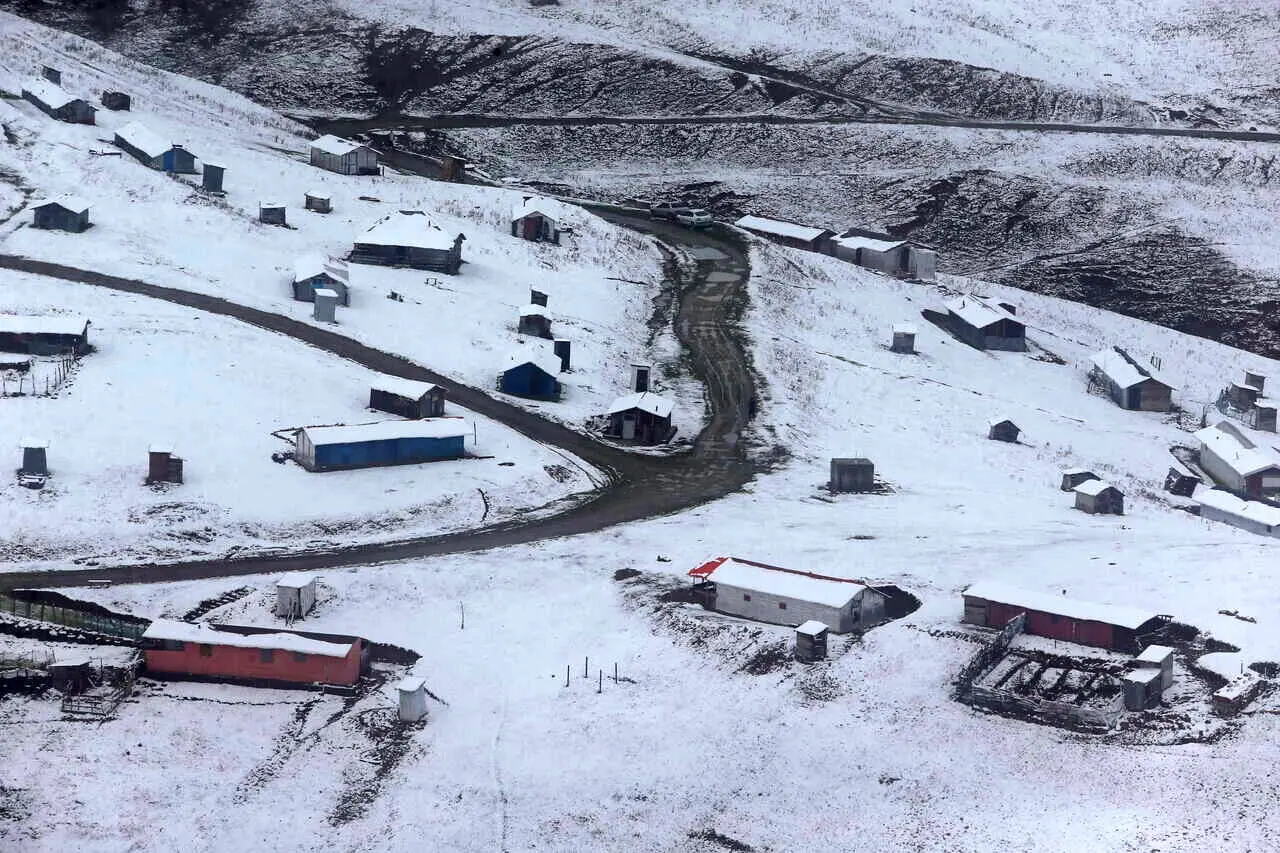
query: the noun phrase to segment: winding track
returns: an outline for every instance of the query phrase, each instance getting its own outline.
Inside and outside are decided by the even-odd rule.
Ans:
[[[0,267],[143,295],[249,323],[287,336],[379,372],[443,385],[452,402],[509,426],[533,440],[570,452],[606,473],[610,483],[561,514],[532,520],[509,521],[472,530],[329,550],[73,570],[0,573],[0,588],[79,586],[98,579],[119,583],[165,582],[285,571],[326,569],[491,549],[600,530],[620,523],[669,514],[735,492],[759,470],[740,440],[746,421],[747,402],[755,392],[747,355],[731,319],[744,300],[749,267],[743,245],[727,233],[697,233],[621,212],[601,212],[617,224],[652,233],[675,250],[716,250],[720,259],[698,261],[694,281],[668,281],[680,293],[675,332],[690,355],[695,375],[704,382],[710,418],[688,454],[660,457],[631,453],[595,440],[476,389],[448,379],[395,354],[387,353],[323,328],[211,296],[12,255],[0,255]]]

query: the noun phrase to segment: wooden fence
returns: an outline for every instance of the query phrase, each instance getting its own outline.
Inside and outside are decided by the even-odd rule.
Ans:
[[[57,624],[86,631],[138,641],[146,629],[147,623],[117,618],[47,603],[22,600],[0,592],[0,612],[24,618]]]
[[[955,682],[957,699],[967,703],[974,688],[974,683],[1005,657],[1012,640],[1025,631],[1026,613],[1020,613],[1008,622],[990,643],[984,645],[962,669]]]

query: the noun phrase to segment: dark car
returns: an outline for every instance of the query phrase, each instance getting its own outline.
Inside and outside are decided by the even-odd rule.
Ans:
[[[650,217],[656,219],[663,219],[675,221],[679,215],[683,215],[688,216],[692,210],[689,206],[666,202],[651,204],[649,209]]]

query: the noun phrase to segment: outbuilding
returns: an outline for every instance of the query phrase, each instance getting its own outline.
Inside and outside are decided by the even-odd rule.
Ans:
[[[349,306],[349,266],[344,260],[330,258],[318,252],[299,257],[294,263],[293,298],[298,301],[314,302],[316,290],[327,289],[337,292],[339,304]]]
[[[463,234],[449,232],[430,222],[425,213],[418,210],[405,210],[390,214],[379,220],[355,241],[350,261],[390,266],[401,266],[453,274],[458,274],[461,262],[461,245],[465,238]]]
[[[917,327],[911,324],[895,324],[892,329],[892,336],[891,351],[896,353],[909,354],[915,354],[915,341],[917,334]]]
[[[1031,591],[996,582],[983,582],[971,586],[963,592],[964,622],[984,627],[1001,628],[1020,613],[1026,613],[1025,633],[1133,654],[1147,645],[1146,638],[1168,623],[1168,618],[1142,609],[1081,601],[1057,595]]]
[[[550,340],[554,337],[551,331],[551,318],[549,310],[544,306],[532,303],[520,308],[517,329],[517,333]]]
[[[327,192],[315,190],[306,192],[304,198],[304,205],[306,210],[326,214],[332,212],[332,196]]]
[[[284,203],[273,201],[263,201],[259,203],[259,221],[264,224],[279,226],[283,226],[287,225],[287,208]]]
[[[1002,442],[1017,443],[1021,429],[1009,418],[996,418],[988,421],[988,439]]]
[[[1159,673],[1161,691],[1166,690],[1172,686],[1175,649],[1169,646],[1153,644],[1148,646],[1138,655],[1133,660],[1134,665],[1141,669],[1153,669]]]
[[[1123,494],[1119,489],[1100,479],[1093,479],[1081,483],[1072,490],[1075,495],[1075,508],[1090,514],[1109,514],[1124,515]]]
[[[199,677],[214,680],[238,681],[278,686],[309,686],[330,685],[350,687],[358,683],[364,662],[366,641],[355,637],[323,639],[294,632],[242,633],[225,625],[216,629],[208,625],[158,618],[147,627],[141,638],[146,671],[151,676]]]
[[[193,174],[197,172],[194,154],[181,145],[166,142],[159,136],[139,122],[132,122],[115,131],[114,144],[150,168],[172,173]]]
[[[901,278],[923,281],[933,281],[936,277],[937,256],[933,250],[878,232],[852,228],[832,240],[833,252],[837,257],[863,267]]]
[[[463,420],[458,418],[389,421],[355,425],[307,427],[298,431],[295,441],[295,458],[302,467],[315,472],[421,463],[462,458],[465,454],[464,439],[472,431]]]
[[[799,626],[811,620],[819,621],[838,634],[872,627],[884,618],[885,596],[862,581],[779,567],[735,557],[717,557],[690,571],[689,575],[699,581],[694,591],[705,608],[723,613],[780,625]]]
[[[377,153],[367,145],[331,135],[324,135],[310,143],[310,164],[337,173],[349,175],[379,175],[378,158]]]
[[[370,387],[369,408],[411,419],[435,418],[444,417],[446,392],[444,388],[435,384],[410,380],[392,376],[379,376]]]
[[[1223,420],[1215,425],[1199,430],[1194,434],[1201,444],[1199,459],[1200,466],[1223,488],[1242,498],[1251,499],[1280,497],[1280,454],[1273,449],[1259,446],[1231,421]]]
[[[102,92],[101,101],[102,106],[111,111],[129,111],[131,108],[131,96],[123,92],[107,90]]]
[[[833,230],[797,224],[748,214],[738,219],[734,226],[778,244],[825,254],[835,254],[835,248],[833,240],[837,234]]]
[[[1007,303],[993,303],[979,297],[968,295],[946,303],[949,328],[960,340],[979,350],[1026,351],[1026,326],[1016,318],[1016,308]]]
[[[830,463],[829,490],[833,493],[858,493],[874,491],[875,486],[874,462],[866,458],[831,458]]]
[[[563,203],[536,197],[525,197],[513,207],[511,223],[511,235],[525,240],[547,242],[559,245],[563,218]]]
[[[635,441],[644,445],[653,445],[668,442],[674,433],[671,420],[674,405],[671,400],[651,392],[629,394],[615,400],[608,410],[609,424],[608,436],[627,441]]]
[[[508,356],[507,365],[499,375],[498,390],[513,395],[532,399],[557,400],[561,393],[561,384],[557,378],[560,371],[561,360],[553,352],[533,350],[525,348]]]
[[[291,573],[280,578],[276,585],[275,616],[290,619],[303,618],[311,612],[315,605],[317,580],[315,574],[305,573]]]
[[[795,645],[795,659],[802,662],[816,662],[826,658],[828,650],[828,638],[829,630],[827,625],[817,620],[808,620],[796,628]]]
[[[398,703],[398,719],[403,722],[417,722],[427,715],[427,708],[426,681],[420,677],[412,676],[406,676],[396,684]]]
[[[1274,402],[1259,400],[1252,409],[1251,418],[1254,429],[1273,433],[1277,432],[1277,406]]]
[[[21,97],[49,116],[60,121],[91,125],[95,124],[96,108],[83,99],[74,97],[55,83],[45,79],[33,79],[22,84]]]
[[[33,355],[83,355],[88,349],[88,328],[90,323],[87,319],[71,316],[28,316],[0,314],[0,351],[26,353]]]
[[[1140,364],[1119,346],[1096,353],[1091,357],[1092,369],[1090,373],[1091,382],[1102,388],[1117,405],[1124,409],[1141,411],[1166,412],[1172,408],[1173,386],[1157,377],[1153,370]]]
[[[90,227],[89,204],[84,199],[68,195],[33,204],[33,227],[38,229],[59,230],[77,233],[83,232]]]
[[[1071,492],[1078,486],[1087,481],[1100,479],[1095,473],[1086,469],[1070,469],[1062,472],[1062,477],[1060,487],[1061,491],[1066,492]]]
[[[1258,535],[1280,538],[1280,508],[1256,501],[1246,501],[1229,492],[1218,489],[1198,489],[1192,499],[1199,505],[1201,517],[1208,520],[1225,523]]]

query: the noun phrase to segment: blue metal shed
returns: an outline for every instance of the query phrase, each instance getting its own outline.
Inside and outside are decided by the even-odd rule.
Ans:
[[[558,399],[561,391],[561,385],[557,378],[561,360],[551,352],[535,352],[529,355],[521,354],[512,356],[506,369],[499,376],[499,390],[513,395],[537,399]]]
[[[382,422],[349,426],[311,427],[300,430],[296,438],[295,459],[310,471],[322,471],[419,463],[447,459],[456,459],[465,455],[464,442],[468,427],[460,418]]]
[[[187,174],[192,174],[196,172],[194,155],[180,145],[175,144],[161,155],[161,167],[163,171]]]

